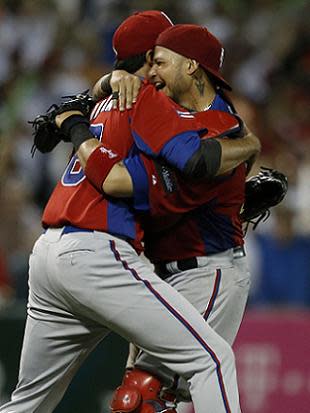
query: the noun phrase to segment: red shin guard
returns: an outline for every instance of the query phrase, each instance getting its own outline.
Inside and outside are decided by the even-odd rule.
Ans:
[[[114,393],[112,401],[110,406],[113,413],[158,413],[162,412],[169,413],[176,413],[174,401],[169,397],[165,397],[165,394],[162,390],[163,386],[158,378],[145,371],[134,368],[135,369],[126,371],[122,384],[118,387]]]

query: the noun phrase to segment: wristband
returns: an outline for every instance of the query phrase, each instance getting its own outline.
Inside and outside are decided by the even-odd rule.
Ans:
[[[102,186],[105,180],[113,166],[117,163],[122,160],[121,156],[114,152],[110,149],[102,145],[100,145],[92,152],[87,161],[85,167],[84,172],[87,178],[99,191],[103,192]]]
[[[192,156],[187,162],[183,171],[185,175],[191,178],[195,178],[202,179],[202,178],[211,179],[215,177],[220,167],[222,154],[222,150],[221,145],[216,139],[212,138],[202,139],[201,142],[200,147]]]
[[[89,130],[89,120],[82,115],[72,115],[63,122],[61,126],[61,131],[73,144],[76,152],[80,145],[85,141],[94,138],[93,134]]]

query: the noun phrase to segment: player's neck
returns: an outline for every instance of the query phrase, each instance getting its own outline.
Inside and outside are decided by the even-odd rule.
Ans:
[[[208,80],[206,76],[195,76],[193,79],[192,85],[190,89],[180,100],[180,105],[190,110],[200,112],[206,110],[212,103],[216,95],[216,91],[212,85]]]

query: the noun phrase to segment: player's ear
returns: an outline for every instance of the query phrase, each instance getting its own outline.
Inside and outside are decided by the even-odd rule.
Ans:
[[[191,75],[195,73],[199,66],[199,64],[196,60],[192,59],[186,59],[188,60],[187,65],[187,71],[189,75]]]
[[[153,63],[153,61],[154,51],[152,50],[148,50],[146,53],[146,61],[151,67]]]

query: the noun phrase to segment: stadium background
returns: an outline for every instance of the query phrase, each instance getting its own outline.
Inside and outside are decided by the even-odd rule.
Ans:
[[[225,45],[224,75],[233,85],[233,98],[239,111],[252,130],[262,139],[263,151],[258,164],[276,168],[287,174],[289,181],[288,197],[255,232],[249,231],[245,240],[253,276],[251,294],[245,320],[235,347],[244,413],[270,412],[275,413],[310,413],[310,359],[309,355],[310,323],[310,138],[309,71],[310,67],[309,34],[309,4],[300,0],[167,0],[163,1],[131,0],[0,0],[0,332],[0,404],[5,401],[16,382],[19,355],[26,310],[28,257],[35,239],[41,231],[40,220],[42,209],[56,180],[60,175],[70,152],[70,145],[62,144],[50,155],[37,154],[33,160],[29,154],[32,143],[31,128],[26,122],[47,108],[62,95],[87,90],[100,75],[111,70],[113,62],[111,39],[116,26],[134,10],[162,9],[177,23],[196,23],[207,26]],[[126,343],[114,334],[90,356],[55,413],[85,413],[106,412],[111,390],[118,384],[126,355]]]

